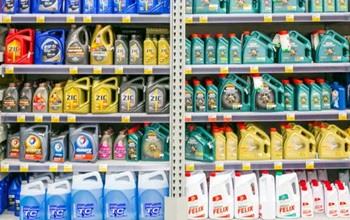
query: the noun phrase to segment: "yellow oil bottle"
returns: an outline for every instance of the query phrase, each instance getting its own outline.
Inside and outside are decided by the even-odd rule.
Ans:
[[[240,140],[238,146],[238,159],[241,160],[269,160],[270,158],[270,144],[271,144],[269,136],[263,131],[259,128],[253,125],[249,125],[249,126],[242,124],[240,125],[239,126],[239,132]]]
[[[154,42],[149,35],[147,35],[144,41],[144,65],[157,65],[157,50],[158,52],[157,46]]]
[[[282,135],[278,132],[276,128],[270,128],[270,132],[271,148],[271,159],[274,160],[282,160],[283,158],[283,139]]]
[[[92,38],[91,42],[91,46],[90,61],[92,65],[112,65],[113,63],[113,54],[114,34],[112,28],[110,25],[103,27],[101,25],[97,25]]]
[[[64,97],[63,99],[64,94],[63,83],[56,83],[49,96],[49,112],[52,113],[63,113],[63,103]]]
[[[215,160],[218,161],[224,161],[226,157],[226,138],[222,129],[216,126],[213,126],[212,131],[215,141]]]
[[[104,80],[94,79],[93,82],[92,87],[91,108],[91,112],[94,113],[115,113],[117,112],[119,91],[118,82],[118,78],[116,77],[111,77],[109,78]]]
[[[316,154],[316,143],[315,138],[312,133],[307,130],[304,128],[298,125],[286,125],[285,128],[284,142],[283,151],[284,159],[311,159],[315,158]]]
[[[170,63],[170,47],[169,42],[166,38],[165,35],[160,35],[160,38],[158,42],[158,65],[169,65]]]
[[[346,132],[342,130],[338,127],[334,125],[325,125],[321,126],[318,144],[318,154],[320,159],[340,159],[347,158],[349,157],[350,149],[349,150],[350,144],[350,137]]]
[[[75,80],[68,80],[64,88],[64,112],[69,113],[74,113],[85,114],[90,112],[90,95],[91,81],[89,77],[85,77],[74,81]]]
[[[237,160],[237,155],[238,139],[237,135],[233,132],[232,128],[228,126],[225,126],[226,145],[226,160]]]

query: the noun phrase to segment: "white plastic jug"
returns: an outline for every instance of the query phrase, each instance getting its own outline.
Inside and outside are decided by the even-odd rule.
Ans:
[[[322,170],[317,170],[317,174],[319,182],[320,181],[327,181],[328,179],[328,173],[326,169]]]
[[[153,171],[149,172],[140,172],[138,178],[138,206],[139,220],[164,220],[164,212],[165,206],[164,201],[165,197],[167,197],[169,193],[169,186],[166,171]]]
[[[234,219],[234,200],[232,176],[232,171],[225,171],[223,172],[211,172],[209,180],[209,219]]]
[[[236,172],[234,179],[234,194],[235,218],[240,219],[257,219],[259,216],[259,192],[258,187],[257,178],[255,173],[243,174]]]
[[[262,173],[259,179],[259,189],[260,209],[260,217],[265,220],[274,219],[275,219],[276,215],[276,202],[275,179],[273,175],[269,174],[269,172],[267,171],[262,171]]]
[[[312,190],[309,182],[303,180],[298,184],[300,185],[301,203],[301,216],[302,218],[313,217],[314,215],[314,202]]]
[[[325,213],[327,217],[331,218],[338,217],[339,215],[339,205],[338,194],[336,189],[335,186],[328,181],[324,181],[323,184],[324,188],[325,206]]]
[[[319,179],[317,174],[317,170],[308,170],[307,173],[307,181],[309,181],[309,182],[313,179]],[[301,181],[300,179],[299,181]]]
[[[70,220],[71,218],[71,209],[70,205],[71,199],[71,185],[68,180],[63,180],[65,181],[61,181],[50,184],[48,184],[47,192],[46,205],[47,219],[50,220]]]
[[[300,193],[298,179],[296,173],[291,173],[283,174],[279,171],[276,175],[276,217],[281,218],[300,218]]]
[[[54,179],[54,177],[53,173],[34,173],[33,175],[29,177],[29,182],[33,182],[39,180],[43,180],[47,182],[45,183],[53,183]]]
[[[46,189],[44,183],[41,181],[37,181],[22,185],[20,196],[20,220],[46,220],[45,209],[45,205]]]
[[[339,217],[350,217],[350,197],[349,190],[348,186],[343,183],[342,181],[338,180],[335,181],[335,186],[337,190],[339,203]]]
[[[343,182],[343,183],[349,187],[350,187],[349,182],[350,179],[349,170],[341,170],[340,172],[339,170],[338,176],[339,180]]]
[[[321,182],[315,179],[311,180],[311,187],[313,195],[314,205],[314,212],[318,214],[320,213],[324,213],[325,208],[324,193],[324,188]]]
[[[72,220],[90,220],[103,219],[103,207],[102,203],[103,197],[103,185],[100,174],[97,172],[90,172],[90,173],[74,175],[72,183],[72,203],[71,201],[72,209]]]
[[[208,189],[206,177],[205,173],[201,171],[196,171],[191,173],[189,172],[186,173],[186,193],[188,212],[187,210],[188,215],[188,219],[192,220],[203,219],[207,219],[208,217]]]
[[[307,178],[306,171],[304,170],[298,170],[294,172],[297,174],[297,177],[299,181],[303,180],[307,180]]]
[[[104,220],[112,220],[114,219],[121,220],[137,219],[137,193],[135,173],[128,171],[125,172],[107,174],[106,177],[104,191],[104,206],[105,204],[104,213]]]

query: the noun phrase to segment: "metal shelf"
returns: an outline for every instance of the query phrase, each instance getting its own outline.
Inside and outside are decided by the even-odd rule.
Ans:
[[[350,22],[350,12],[343,13],[291,13],[257,14],[252,13],[248,14],[196,14],[186,15],[186,24],[202,24],[233,23],[266,23],[297,22]]]
[[[77,75],[75,74],[89,75],[93,74],[100,75],[100,74],[113,75],[117,74],[138,75],[144,74],[148,75],[152,74],[157,75],[170,75],[170,70],[169,66],[165,65],[154,66],[136,65],[126,65],[122,66],[116,65],[100,65],[102,66],[95,65],[35,65],[17,65],[5,64],[1,66],[0,71],[0,75],[5,74],[34,74],[45,75],[62,74],[66,74]]]
[[[1,14],[0,19],[1,23],[25,23],[29,24],[38,23],[40,24],[45,23],[86,23],[84,24],[93,23],[126,23],[133,23],[152,24],[150,23],[159,24],[170,24],[170,14],[153,15],[131,14]]]
[[[245,74],[260,73],[268,73],[272,74],[277,73],[327,73],[350,72],[350,63],[310,63],[306,64],[247,64],[225,65],[187,65],[185,68],[185,73],[197,75],[202,74],[208,75],[209,74],[213,74],[226,73],[224,74],[233,73]]]
[[[310,111],[300,112],[296,111],[290,112],[217,112],[205,112],[201,113],[197,112],[190,113],[186,113],[185,118],[186,122],[258,122],[297,121],[330,121],[347,120],[350,116],[350,110],[339,111],[337,110],[328,110],[326,111]]]
[[[298,160],[264,161],[219,161],[210,163],[191,161],[186,161],[186,171],[192,171],[196,170],[211,171],[234,170],[241,170],[245,171],[254,170],[297,170],[310,169],[308,170],[317,169],[346,169],[350,168],[350,159],[329,160],[313,159],[308,160]]]
[[[56,113],[0,113],[0,122],[5,123],[142,123],[146,122],[157,123],[169,123],[169,114],[158,114],[136,113],[124,113],[102,114],[78,114]]]

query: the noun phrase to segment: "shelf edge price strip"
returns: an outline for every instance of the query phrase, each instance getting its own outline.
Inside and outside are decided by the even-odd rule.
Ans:
[[[19,172],[28,172],[29,170],[29,165],[27,164],[20,164]]]
[[[54,172],[52,173],[58,172],[58,165],[57,164],[53,164],[49,166],[49,172]]]
[[[191,163],[190,164],[186,164],[185,169],[188,173],[189,172],[195,171],[195,164]]]

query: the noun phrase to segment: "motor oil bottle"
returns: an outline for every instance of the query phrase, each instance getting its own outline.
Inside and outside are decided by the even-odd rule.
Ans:
[[[295,102],[294,92],[294,88],[292,84],[291,84],[289,80],[284,79],[283,78],[282,83],[284,86],[284,95],[285,99],[284,100],[285,110],[288,111],[294,111],[295,107],[294,101]]]
[[[273,1],[271,0],[260,0],[259,3],[259,12],[262,13],[272,13],[272,7]]]
[[[15,83],[9,83],[9,85],[7,89],[5,91],[3,96],[2,107],[2,111],[5,112],[18,112],[18,99],[19,99],[17,87]]]
[[[235,33],[230,33],[229,36],[229,46],[228,59],[228,63],[231,64],[241,64],[242,62],[242,51],[241,46],[242,48],[241,41],[237,38]]]
[[[300,204],[300,193],[299,189],[298,178],[295,172],[291,173],[283,174],[279,170],[276,174],[276,218],[299,218],[301,209]]]
[[[339,203],[338,194],[334,184],[332,184],[328,181],[324,181],[323,184],[324,188],[325,206],[325,213],[328,218],[332,218],[340,216],[339,215]]]
[[[227,1],[215,0],[204,1],[200,0],[193,0],[193,13],[196,14],[225,14],[227,11]]]
[[[132,65],[142,65],[143,63],[143,49],[141,41],[139,35],[134,34],[130,36],[132,37],[131,38],[129,42],[129,64]]]
[[[104,27],[101,26],[103,25],[97,25],[93,35],[92,37],[91,44],[90,63],[93,65],[112,65],[113,63],[113,52],[114,46],[113,48],[114,40],[114,35],[111,24]]]
[[[79,65],[84,65],[89,64],[89,46],[90,38],[86,26],[83,26],[77,27],[73,25],[68,35],[66,43],[65,60],[66,64]]]
[[[37,220],[45,220],[46,218],[46,198],[45,200],[46,194],[46,188],[43,182],[41,181],[35,181],[27,184],[23,184],[21,187],[20,200],[20,220],[34,219]],[[30,217],[27,216],[29,215]]]
[[[229,62],[229,42],[225,37],[224,39],[223,34],[216,34],[217,45],[216,54],[217,64],[228,64]]]
[[[0,62],[4,63],[4,58],[5,44],[5,40],[8,34],[8,28],[3,26],[1,26],[0,29]]]
[[[259,1],[257,0],[248,0],[242,1],[232,0],[228,0],[228,13],[258,13],[259,11]]]
[[[260,213],[260,217],[263,219],[270,220],[275,219],[276,213],[276,196],[275,183],[275,179],[273,175],[269,174],[269,171],[263,170],[265,171],[262,171],[260,176],[259,179],[259,195]]]
[[[6,201],[7,199],[7,207],[8,211],[13,212],[15,211],[17,207],[16,206],[16,195],[20,193],[21,189],[21,181],[22,181],[20,176],[15,176],[11,181],[10,183],[9,181],[7,196]]]
[[[122,14],[137,13],[137,1],[135,0],[114,0],[114,13]]]
[[[111,77],[102,81],[99,79],[94,79],[93,82],[91,91],[92,95],[91,106],[91,112],[94,113],[113,113],[117,112],[119,92],[118,79],[117,77]]]
[[[185,111],[188,112],[192,112],[194,111],[193,104],[194,102],[193,97],[194,99],[193,87],[189,84],[188,80],[186,80],[185,93]]]
[[[18,107],[20,112],[32,112],[32,104],[33,93],[32,84],[30,83],[25,83],[24,86],[21,91],[19,96],[19,100]]]
[[[165,35],[161,34],[158,43],[158,56],[157,61],[158,59],[158,65],[169,65],[170,63],[170,46],[169,42],[166,38]]]
[[[321,87],[322,91],[322,101],[321,99],[322,110],[327,110],[331,109],[331,102],[332,96],[331,98],[332,91],[331,87],[327,84],[323,78],[317,78],[316,80],[317,84]]]
[[[169,133],[169,129],[159,124],[153,124],[151,125],[145,125],[145,129],[141,144],[141,160],[146,161],[165,161],[169,159],[169,139],[168,141]]]
[[[135,173],[128,171],[124,172],[107,174],[104,189],[104,202],[105,200],[104,209],[104,220],[111,220],[118,219],[122,220],[133,219],[137,219],[137,197],[136,178]]]
[[[72,80],[68,80],[64,88],[64,95],[63,104],[64,108],[63,108],[65,113],[73,113],[86,114],[90,112],[90,90],[91,84],[90,79],[89,77],[85,77],[74,81]]]
[[[274,160],[282,160],[283,158],[283,136],[278,132],[276,128],[270,128],[270,132],[271,148],[271,159]]]
[[[234,204],[235,218],[240,219],[255,219],[259,218],[259,192],[257,178],[255,173],[243,174],[239,172],[236,172],[234,178]]]
[[[226,158],[226,138],[223,129],[219,127],[212,127],[212,134],[215,140],[215,161],[224,161]]]
[[[64,94],[63,83],[56,83],[54,87],[50,93],[48,101],[48,106],[50,114],[51,113],[63,113],[63,100]]]
[[[15,132],[17,133],[9,133],[7,137],[7,158],[15,159],[19,159],[20,157],[20,132]]]
[[[138,206],[139,220],[160,220],[164,219],[165,201],[165,197],[169,196],[169,185],[167,175],[164,171],[152,171],[148,172],[139,172],[138,179],[138,196],[137,200],[138,202]]]
[[[244,64],[255,64],[262,63],[260,64],[269,63],[273,63],[274,61],[274,53],[275,49],[273,44],[270,38],[263,34],[257,31],[254,31],[248,35],[243,36],[243,50],[242,55]]]
[[[126,160],[127,148],[128,143],[127,140],[127,131],[128,130],[124,129],[120,131],[119,132],[119,133],[115,140],[114,139],[113,148],[113,159],[116,160]]]
[[[77,0],[67,0],[65,4],[65,12],[69,14],[80,14],[82,11],[82,5],[83,3],[81,1]]]
[[[314,215],[314,201],[312,192],[311,188],[310,183],[304,180],[303,180],[299,182],[300,189],[301,203],[301,217],[304,218],[313,217]]]
[[[50,29],[52,30],[44,31],[45,32],[40,31],[36,31],[35,50],[35,64],[63,64],[64,60],[65,42],[65,30],[61,29]]]
[[[278,1],[273,4],[273,13],[284,13],[301,12],[305,12],[306,10],[306,2],[303,0],[289,0],[285,2],[283,1]]]
[[[97,0],[85,0],[83,1],[82,2],[82,13],[85,14],[96,14],[97,12],[97,7],[98,5]]]
[[[10,29],[5,39],[5,44],[4,63],[7,64],[33,64],[34,62],[34,47],[35,31],[32,29],[24,29],[20,30],[14,29]]]
[[[156,45],[154,43],[150,36],[151,35],[146,35],[146,37],[143,44],[143,49],[144,55],[143,53],[144,61],[144,65],[157,65],[157,60],[158,54],[157,56],[158,49]]]
[[[194,101],[194,112],[205,112],[207,111],[206,107],[207,99],[206,95],[207,93],[205,87],[201,85],[201,83],[198,79],[194,79],[193,82]]]
[[[186,65],[190,65],[192,62],[192,44],[191,39],[190,41],[187,37],[186,39],[185,46],[186,46],[185,51]]]
[[[37,112],[44,113],[48,112],[48,99],[49,91],[48,87],[46,83],[40,83],[38,88],[35,91],[33,97],[33,108],[32,106],[33,112]]]
[[[100,14],[112,14],[113,10],[113,1],[107,0],[101,0],[97,1],[97,13]]]
[[[192,40],[191,49],[191,64],[204,64],[205,62],[205,46],[204,42],[200,37],[200,35],[196,34],[192,34],[191,36]]]
[[[349,190],[348,186],[341,181],[340,180],[336,180],[334,184],[338,194],[339,206],[339,217],[350,217],[350,197]]]
[[[348,12],[349,10],[349,3],[345,0],[336,0],[335,5],[336,3],[336,11],[339,12]]]
[[[234,198],[233,189],[232,171],[226,171],[222,172],[214,172],[210,173],[209,182],[209,219],[233,219],[234,215],[234,202],[232,198]]]
[[[336,10],[335,4],[335,0],[324,0],[324,12],[335,12]]]
[[[324,12],[324,1],[322,0],[309,0],[308,3],[308,5],[310,12]]]
[[[192,14],[193,12],[193,0],[186,0],[186,14]]]
[[[23,161],[34,161],[43,162],[47,160],[48,159],[49,139],[48,135],[49,127],[48,125],[34,125],[32,126],[21,126],[20,131],[20,160]]]
[[[235,134],[230,126],[225,126],[224,128],[226,139],[226,160],[232,161],[233,160],[237,160],[237,154],[238,142],[238,138],[236,134]]]
[[[113,146],[114,134],[114,130],[111,128],[106,129],[108,130],[104,130],[100,141],[99,143],[98,158],[100,160],[111,160],[113,156]]]
[[[165,113],[169,112],[169,77],[165,77],[155,81],[154,77],[150,76],[148,80],[146,91],[146,97],[148,97],[146,100],[146,112],[149,113]]]
[[[48,184],[47,188],[46,201],[46,205],[47,219],[50,220],[56,220],[60,219],[67,220],[71,218],[71,209],[70,205],[71,199],[71,185],[69,181],[67,180],[62,180],[64,181],[59,181],[54,183]]]
[[[16,0],[6,0],[2,1],[0,5],[1,7],[1,13],[12,14],[17,13],[18,11],[19,2]]]
[[[244,124],[239,126],[239,135],[240,139],[238,145],[238,159],[241,160],[266,160],[270,159],[270,151],[271,147],[270,146],[271,142],[269,136],[264,132],[260,129],[253,125],[248,127]]]
[[[185,152],[185,156],[187,160],[192,160],[208,162],[213,162],[215,159],[215,140],[213,136],[206,130],[200,126],[196,126],[198,127],[193,128],[189,131],[188,136],[186,140]]]
[[[313,196],[314,204],[314,210],[315,214],[324,213],[325,204],[324,203],[324,190],[321,182],[315,179],[310,180],[311,186]]]
[[[313,111],[318,111],[322,110],[322,89],[319,85],[315,83],[315,80],[308,79],[304,79],[305,83],[309,88],[310,98],[310,110]]]
[[[98,145],[99,125],[82,125],[78,127],[71,126],[69,129],[69,153],[70,161],[87,162],[92,162],[96,161],[98,154]]]
[[[119,108],[120,112],[131,112],[135,113],[144,111],[145,103],[145,80],[143,77],[139,77],[129,80],[125,77],[124,78],[123,76],[122,81],[120,88],[120,95]]]
[[[68,143],[68,131],[64,132],[62,132],[58,134],[52,134],[50,137],[50,161],[55,162],[63,163],[66,162],[67,157],[68,153],[67,151]]]
[[[321,130],[319,135],[319,139],[317,153],[318,151],[319,158],[324,159],[337,159],[348,158],[349,156],[350,137],[346,132],[342,130],[338,127],[334,125],[330,125],[328,126],[321,126]]]
[[[129,64],[129,49],[127,39],[129,38],[125,35],[119,34],[116,35],[115,46],[115,58],[114,63],[117,65],[125,65]]]
[[[72,220],[84,220],[82,219],[88,220],[103,219],[103,183],[100,174],[97,172],[89,172],[91,173],[80,174],[74,175],[72,179],[72,195],[71,200]]]
[[[187,204],[187,211],[188,219],[192,220],[203,219],[207,219],[208,217],[208,206],[209,202],[208,197],[208,189],[206,177],[205,173],[202,171],[196,171],[194,172],[186,172],[185,177],[186,188],[185,188]]]
[[[41,0],[33,0],[33,13],[62,13],[63,11],[63,5],[64,5],[63,1],[47,0],[49,1]]]
[[[207,94],[206,95],[207,99],[207,103],[206,108],[208,112],[217,112],[218,110],[218,103],[219,99],[218,92],[218,88],[214,84],[212,79],[206,79],[205,82],[206,86],[206,90]]]
[[[294,86],[295,102],[295,110],[300,111],[309,111],[310,109],[310,91],[308,87],[308,86],[305,85],[302,80],[297,79],[293,79]]]
[[[250,87],[248,83],[237,75],[230,75],[227,77],[220,75],[221,82],[219,88],[219,112],[246,111],[250,111],[250,94],[249,96]]]
[[[205,34],[203,35],[204,39],[205,47],[204,52],[205,50],[205,55],[204,60],[205,64],[217,64],[216,55],[216,50],[217,46],[216,41],[214,38],[212,38],[210,34]]]
[[[302,127],[298,125],[293,126],[293,127],[290,125],[286,125],[286,129],[284,137],[284,144],[283,148],[284,154],[284,159],[314,159],[316,155],[316,144],[315,137],[308,131]]]
[[[331,107],[333,109],[343,110],[346,109],[346,95],[345,88],[337,82],[333,82],[331,85],[332,90],[332,94]]]
[[[141,129],[137,126],[134,126],[128,130],[127,145],[127,160],[132,161],[136,161],[140,160],[141,156],[141,141],[142,135],[141,131],[138,130]]]

